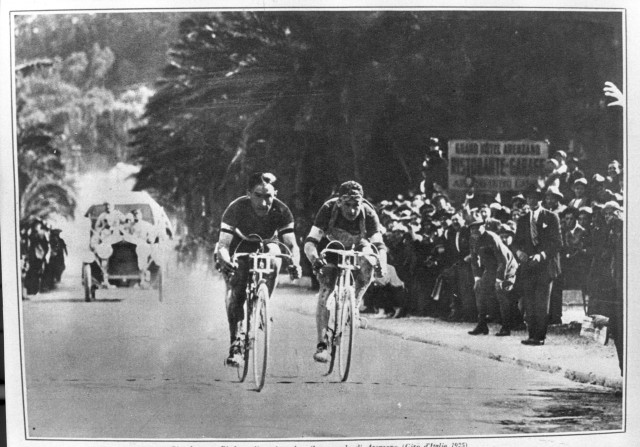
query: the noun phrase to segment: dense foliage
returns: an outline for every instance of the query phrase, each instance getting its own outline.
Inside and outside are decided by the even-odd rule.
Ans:
[[[127,158],[128,129],[139,125],[144,106],[151,91],[143,87],[117,94],[104,87],[104,80],[115,60],[112,50],[95,44],[89,53],[75,52],[63,59],[59,57],[19,65],[16,72],[17,114],[20,200],[22,218],[27,219],[34,216],[45,218],[54,213],[68,217],[72,216],[75,208],[74,194],[71,181],[66,175],[70,172],[75,173],[97,168],[107,168]]]
[[[418,185],[421,159],[428,136],[446,138],[549,139],[554,149],[570,149],[597,163],[621,155],[620,136],[602,95],[602,85],[607,79],[622,85],[621,14],[610,13],[538,12],[436,12],[430,11],[292,12],[249,12],[195,13],[180,23],[179,38],[171,47],[170,61],[146,110],[147,124],[134,131],[135,160],[143,166],[138,177],[138,188],[152,189],[169,201],[184,206],[189,226],[198,233],[218,225],[221,211],[231,198],[243,192],[243,181],[248,173],[257,169],[273,171],[280,179],[280,193],[297,215],[309,217],[340,181],[352,178],[362,181],[366,191],[374,200]]]
[[[17,127],[19,195],[21,220],[26,222],[33,218],[45,218],[54,213],[68,217],[73,215],[75,208],[75,201],[71,187],[65,178],[65,169],[60,156],[60,152],[55,146],[56,135],[51,126],[41,121],[23,119],[26,102],[22,96],[25,79],[29,78],[35,72],[46,69],[51,66],[50,62],[42,61],[22,66],[16,70],[16,77],[18,89]]]
[[[103,86],[115,91],[120,91],[133,88],[137,85],[151,83],[156,79],[159,70],[166,62],[166,52],[170,43],[177,38],[177,24],[186,13],[170,13],[129,12],[125,13],[90,13],[17,15],[15,21],[15,43],[17,64],[45,57],[52,58],[56,56],[65,59],[74,53],[89,53],[96,44],[101,48],[109,48],[114,56],[113,64],[103,76]]]

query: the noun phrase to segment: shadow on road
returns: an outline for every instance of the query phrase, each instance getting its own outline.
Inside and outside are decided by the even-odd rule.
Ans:
[[[530,408],[529,414],[520,419],[499,421],[507,430],[517,433],[522,433],[588,431],[622,430],[622,410],[620,393],[596,390],[575,390],[547,389],[520,396],[521,400],[514,402],[520,402]],[[487,402],[488,407],[494,406],[495,402]]]
[[[73,299],[75,298],[68,298],[60,299],[35,300],[29,300],[31,303],[36,304],[61,303],[59,302],[74,303],[86,303],[84,298]],[[118,299],[112,298],[114,299],[97,299],[91,304],[106,303],[113,303],[122,302],[122,299]]]

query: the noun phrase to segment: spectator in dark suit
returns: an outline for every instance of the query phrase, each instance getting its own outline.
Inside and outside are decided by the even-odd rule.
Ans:
[[[610,268],[610,259],[608,256],[608,228],[605,219],[603,208],[600,204],[594,202],[591,224],[589,228],[589,237],[586,249],[589,266],[587,277],[588,307],[587,315],[604,315],[605,311],[606,303],[610,288],[610,282],[608,272]]]
[[[607,227],[607,245],[606,249],[609,269],[607,273],[610,280],[610,284],[606,296],[605,316],[609,316],[609,329],[611,337],[614,341],[616,348],[621,374],[623,374],[624,360],[624,351],[623,347],[624,335],[624,296],[623,292],[624,272],[624,241],[623,237],[624,229],[624,224],[622,216],[623,209],[617,202],[612,201],[605,204],[603,211]]]
[[[510,304],[510,316],[509,327],[513,330],[524,330],[525,326],[523,317],[522,296],[520,284],[520,276],[519,272],[520,266],[518,268],[513,289],[507,292],[507,297]],[[516,227],[517,225],[515,221],[509,221],[502,225],[500,231],[498,233],[503,242],[511,251],[517,261],[517,257],[513,246],[513,241],[516,231]]]
[[[577,222],[579,211],[574,208],[567,208],[561,215],[563,222],[563,236],[564,246],[561,259],[562,274],[564,281],[563,285],[565,290],[581,290],[582,286],[586,280],[585,275],[587,267],[585,263],[586,255],[586,251],[584,247],[586,230]]]
[[[470,232],[461,213],[456,213],[451,219],[452,223],[445,233],[445,255],[447,268],[442,272],[446,283],[446,288],[451,295],[451,311],[447,319],[451,321],[476,321],[477,312],[473,287],[473,279],[470,262]]]
[[[564,283],[564,276],[561,269],[561,273],[553,280],[550,302],[549,319],[549,324],[562,324],[562,306]],[[559,202],[565,198],[556,186],[550,186],[546,191],[545,195],[544,208],[553,212],[560,217],[566,208],[566,206]],[[561,223],[561,235],[562,233],[562,221]],[[561,260],[561,268],[562,266],[562,258]]]
[[[531,210],[518,221],[514,244],[518,258],[523,265],[521,270],[525,312],[529,337],[521,342],[526,345],[543,345],[545,341],[547,332],[551,289],[553,280],[559,275],[560,271],[559,253],[562,246],[562,239],[558,215],[541,207],[540,202],[543,196],[542,191],[537,186],[533,185],[525,191],[525,197]]]
[[[507,336],[511,334],[510,325],[511,320],[510,305],[507,294],[513,287],[518,264],[509,248],[505,245],[497,234],[486,229],[486,223],[482,218],[478,218],[468,225],[475,241],[472,247],[472,268],[475,281],[474,286],[478,311],[478,324],[469,334],[473,335],[488,334],[487,318],[488,304],[492,296],[496,296],[499,305],[502,327],[496,336]]]

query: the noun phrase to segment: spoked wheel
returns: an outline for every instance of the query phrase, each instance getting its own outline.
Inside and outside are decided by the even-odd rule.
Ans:
[[[268,362],[269,342],[270,317],[268,310],[269,294],[267,286],[263,283],[258,287],[257,298],[254,304],[252,323],[253,341],[253,355],[254,377],[257,391],[260,391],[264,386]]]
[[[250,307],[250,301],[249,298],[246,302],[247,310],[243,325],[243,332],[244,338],[242,346],[242,350],[243,364],[237,368],[237,372],[240,382],[244,382],[247,376],[249,367],[249,359],[251,348],[251,334],[249,329],[252,323],[252,315]]]
[[[91,269],[91,264],[85,263],[83,266],[83,284],[85,295],[85,302],[95,301],[95,289],[93,286],[92,274]]]
[[[330,349],[330,358],[328,372],[324,375],[326,376],[330,375],[333,371],[335,365],[337,354],[337,348],[340,342],[339,319],[337,316],[341,314],[341,305],[340,300],[334,298],[334,305],[329,315],[327,335],[328,342],[328,349]],[[336,292],[332,292],[335,297]]]
[[[346,381],[349,375],[353,349],[355,331],[357,322],[355,316],[355,293],[353,287],[347,287],[344,291],[342,310],[340,320],[341,334],[338,346],[338,363],[339,375],[342,382]]]

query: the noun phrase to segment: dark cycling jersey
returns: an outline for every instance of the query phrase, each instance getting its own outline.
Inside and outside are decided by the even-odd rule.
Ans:
[[[364,202],[360,212],[355,220],[350,221],[343,216],[337,205],[337,197],[328,201],[321,207],[316,216],[314,226],[322,230],[326,234],[321,243],[321,248],[329,241],[339,241],[347,248],[352,248],[358,245],[361,240],[371,238],[374,234],[382,231],[382,227],[376,212],[368,203]]]
[[[263,240],[267,239],[271,239],[280,234],[282,234],[282,230],[294,222],[293,216],[289,208],[283,202],[276,198],[274,199],[272,207],[266,216],[261,217],[255,214],[249,197],[243,196],[231,202],[223,214],[222,218],[222,222],[232,228],[233,230],[238,229],[243,235],[247,237],[253,234],[260,236]],[[232,254],[238,246],[243,240],[239,235],[233,232],[233,238],[229,248]],[[243,251],[254,251],[259,247],[258,243],[244,241],[240,249]],[[293,231],[292,229],[284,231]],[[220,231],[224,231],[228,231],[224,229]]]

